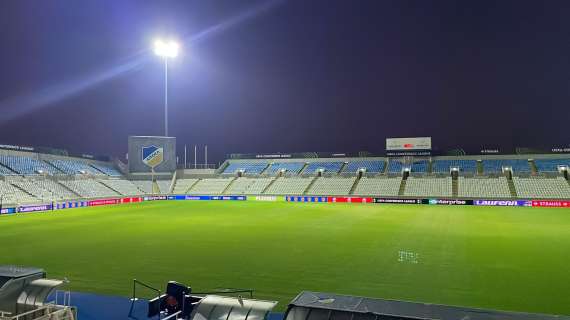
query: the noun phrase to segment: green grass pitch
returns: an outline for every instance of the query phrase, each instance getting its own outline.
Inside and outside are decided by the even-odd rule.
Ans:
[[[133,277],[162,288],[167,280],[176,280],[193,286],[196,291],[222,287],[255,288],[257,298],[279,300],[281,311],[301,289],[375,297],[508,310],[570,315],[570,210],[560,209],[354,204],[315,204],[276,202],[177,201],[145,203],[67,210],[56,212],[0,217],[0,263],[44,267],[53,278],[69,277],[71,290],[129,296]]]

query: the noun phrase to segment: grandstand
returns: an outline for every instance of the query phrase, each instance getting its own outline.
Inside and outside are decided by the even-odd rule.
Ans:
[[[481,177],[471,178],[459,177],[458,182],[458,196],[467,198],[471,197],[480,198],[507,198],[511,197],[507,180],[505,177],[499,177],[495,178],[491,177]]]
[[[265,192],[265,194],[274,195],[299,195],[303,194],[307,189],[313,180],[313,178],[303,177],[279,177],[271,184]]]
[[[452,178],[450,177],[441,178],[437,177],[420,177],[422,178],[409,177],[406,182],[405,187],[405,191],[404,195],[408,196],[419,197],[425,196],[436,197],[452,197]]]
[[[8,168],[17,173],[24,175],[36,175],[45,173],[53,175],[63,173],[47,163],[34,158],[29,157],[6,155],[0,155],[0,164]]]
[[[234,174],[237,172],[242,172],[246,174],[259,174],[263,172],[267,168],[268,164],[263,162],[243,162],[232,162],[224,169],[223,174]]]
[[[32,203],[37,202],[42,200],[35,197],[28,193],[27,193],[13,185],[4,181],[0,180],[0,193],[2,197],[2,202],[10,204],[27,203]]]
[[[388,167],[388,172],[391,173],[401,173],[404,167],[404,165],[401,161],[393,159],[392,158],[389,162]]]
[[[349,161],[343,169],[342,172],[347,173],[354,173],[360,170],[364,170],[368,173],[382,173],[385,168],[385,162],[378,160],[356,160],[354,161]]]
[[[223,194],[224,191],[228,186],[234,179],[232,178],[206,178],[197,182],[188,192],[188,194],[199,195],[218,195]]]
[[[344,164],[343,162],[335,161],[317,161],[308,163],[303,172],[305,174],[314,174],[318,171],[322,171],[326,173],[337,173],[340,171]]]
[[[376,178],[362,177],[359,181],[353,193],[354,195],[365,196],[398,196],[400,187],[402,182],[401,178],[388,178],[384,177],[380,178]]]
[[[356,177],[347,178],[341,177],[343,178],[336,177],[332,178],[324,177],[318,177],[309,189],[306,194],[311,195],[348,195],[354,184],[356,180]]]
[[[219,195],[353,195],[357,196],[471,198],[570,199],[567,174],[559,170],[570,165],[570,159],[545,156],[530,160],[512,156],[474,157],[390,158],[387,162],[384,158],[290,159],[276,161],[263,159],[241,160],[227,160],[218,171],[182,170],[177,173],[176,178],[162,177],[154,182],[151,176],[137,176],[123,175],[114,163],[53,156],[45,157],[39,154],[18,152],[14,154],[3,150],[0,156],[0,178],[3,182],[4,202],[29,203],[47,201],[60,201],[69,199],[164,194]],[[505,167],[512,168],[512,176],[502,172]],[[452,176],[451,171],[455,168],[459,169],[459,176]],[[240,171],[244,176],[235,176]]]
[[[47,160],[48,164],[49,163],[61,171],[66,174],[79,174],[100,175],[104,175],[104,173],[87,164],[80,161],[68,160],[63,160],[60,159],[56,160]]]
[[[199,179],[178,179],[173,189],[173,193],[176,194],[186,194],[191,187],[199,181]]]
[[[117,196],[121,195],[119,193],[109,188],[95,180],[89,179],[82,179],[78,180],[68,180],[60,181],[63,185],[77,194],[81,197],[86,198],[109,197]]]
[[[411,166],[411,172],[418,173],[427,173],[428,171],[429,162],[426,160],[417,160],[419,161],[414,161]]]
[[[139,195],[143,192],[132,182],[124,179],[101,179],[100,182],[111,189],[123,195],[130,196],[135,195]]]
[[[276,162],[271,164],[270,164],[268,168],[265,172],[266,174],[271,175],[275,175],[281,172],[293,174],[295,175],[300,173],[303,168],[305,167],[305,163],[303,162]]]
[[[502,172],[502,169],[507,167],[511,168],[514,173],[530,172],[531,170],[529,165],[528,160],[518,159],[488,159],[482,161],[484,173],[498,173]]]
[[[477,161],[473,160],[461,160],[458,159],[454,160],[437,160],[432,163],[432,173],[449,173],[452,168],[458,168],[460,173],[476,173],[477,169]]]
[[[275,178],[254,178],[240,177],[235,180],[230,185],[224,193],[229,195],[233,194],[235,195],[242,194],[250,194],[252,195],[261,194],[267,187]]]
[[[559,168],[559,167],[563,167],[570,168],[570,159],[539,159],[534,161],[535,164],[538,172],[558,172]]]
[[[516,191],[518,196],[524,198],[536,198],[541,199],[545,198],[556,199],[570,199],[570,186],[564,178],[560,177],[549,178],[543,177],[530,177],[526,178],[518,177],[514,177],[513,180]]]

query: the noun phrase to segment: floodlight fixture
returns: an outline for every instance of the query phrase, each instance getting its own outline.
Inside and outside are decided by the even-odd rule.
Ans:
[[[160,39],[159,39],[154,42],[154,53],[158,56],[166,58],[174,58],[178,56],[179,52],[179,44],[176,42],[172,40],[167,40],[167,41]]]

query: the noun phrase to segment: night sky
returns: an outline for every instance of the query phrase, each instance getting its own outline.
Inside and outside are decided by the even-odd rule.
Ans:
[[[460,147],[472,152],[484,147],[547,147],[570,144],[570,1],[347,1],[234,1],[149,1],[5,0],[0,5],[0,143],[64,148],[71,151],[124,156],[128,135],[163,135],[163,62],[151,52],[155,36],[173,36],[182,43],[182,55],[170,63],[170,134],[177,137],[179,150],[185,145],[209,145],[211,161],[220,161],[229,153],[325,151],[337,152],[384,151],[386,137],[432,136],[434,146],[440,149]]]

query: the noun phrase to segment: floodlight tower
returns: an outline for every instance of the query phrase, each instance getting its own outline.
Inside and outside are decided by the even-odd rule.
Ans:
[[[172,40],[165,41],[160,39],[155,41],[154,46],[154,53],[158,56],[164,58],[164,75],[165,81],[164,104],[164,122],[165,136],[168,136],[168,59],[174,58],[178,56],[179,48],[179,44]]]

